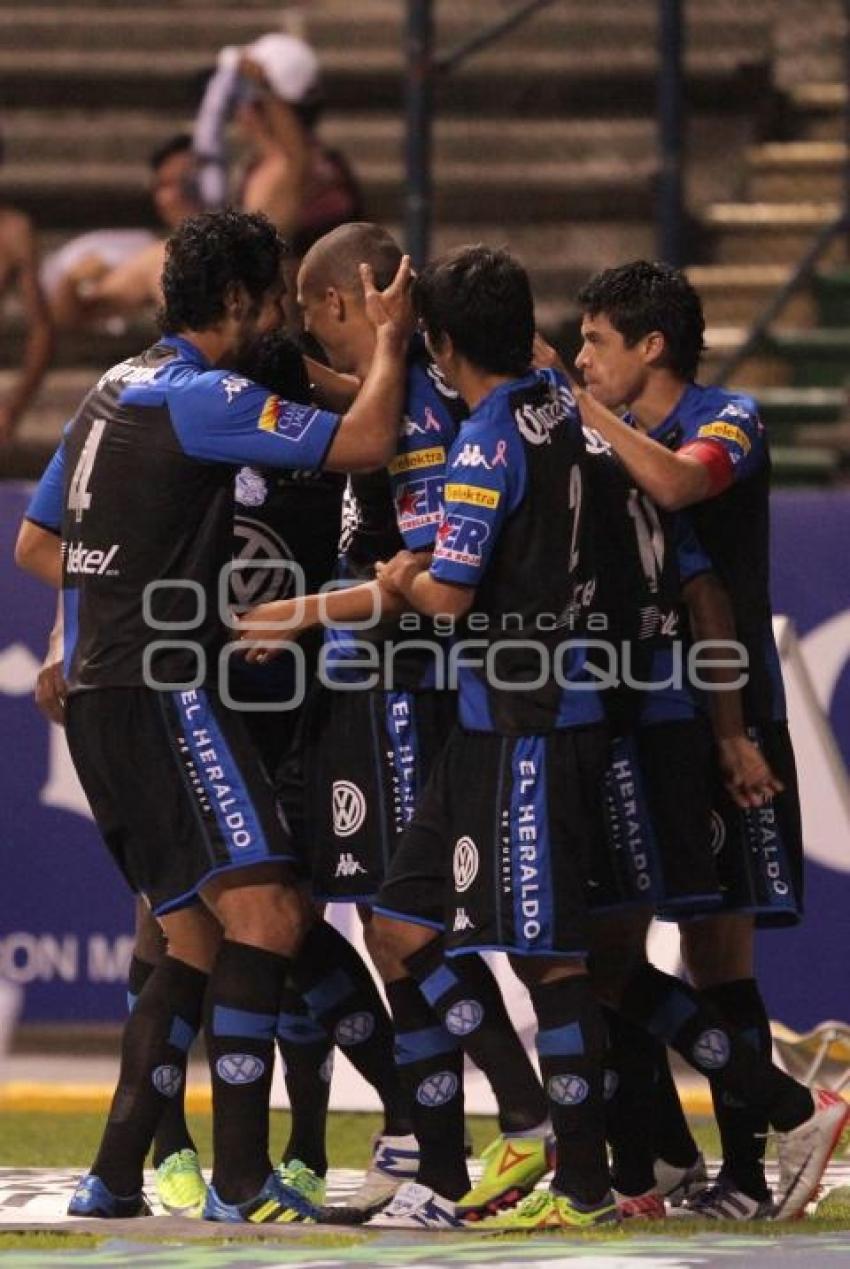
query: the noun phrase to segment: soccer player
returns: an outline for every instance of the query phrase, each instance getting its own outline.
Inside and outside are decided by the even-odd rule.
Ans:
[[[62,441],[68,473],[64,491],[63,562],[67,733],[72,756],[106,842],[131,887],[146,896],[168,939],[168,956],[147,980],[125,1029],[119,1083],[97,1159],[71,1201],[72,1215],[144,1215],[140,1170],[164,1104],[183,1086],[186,1053],[199,1024],[204,992],[214,1105],[214,1173],[204,1215],[215,1220],[264,1222],[314,1216],[316,1210],[283,1184],[268,1159],[268,1098],[275,1033],[286,972],[310,921],[287,868],[293,854],[269,783],[238,716],[222,708],[208,672],[225,640],[216,595],[232,541],[233,467],[248,463],[270,467],[345,470],[387,462],[400,419],[405,350],[410,329],[406,317],[407,261],[382,297],[364,275],[368,309],[378,330],[374,363],[355,403],[344,417],[281,400],[239,373],[257,340],[280,323],[282,240],[262,216],[225,212],[185,221],[169,243],[164,279],[163,338],[155,347],[107,372],[84,400]]]
[[[349,477],[339,576],[352,587],[325,598],[324,609],[331,616],[364,599],[362,611],[350,616],[369,617],[378,602],[385,616],[372,630],[348,629],[340,621],[327,631],[322,686],[312,697],[299,760],[307,773],[303,819],[305,849],[312,855],[314,895],[320,900],[356,902],[364,919],[367,946],[371,948],[370,907],[436,758],[455,722],[457,706],[454,694],[434,687],[436,662],[446,651],[431,623],[417,618],[413,638],[386,615],[400,608],[368,586],[377,565],[405,547],[427,561],[433,550],[442,504],[446,457],[466,410],[456,390],[447,385],[418,335],[409,348],[403,430],[387,471]],[[298,295],[307,331],[321,342],[335,370],[363,377],[374,354],[374,331],[364,310],[357,275],[357,261],[369,261],[378,282],[395,274],[402,253],[390,235],[377,225],[352,223],[330,233],[309,250],[299,272]],[[512,1079],[497,1090],[503,1138],[488,1148],[488,1158],[498,1163],[498,1193],[516,1192],[518,1176],[529,1189],[547,1169],[547,1105],[536,1075],[508,1019],[498,986],[483,961],[469,958],[468,973],[476,972],[478,996],[504,1024],[502,1048]],[[366,1216],[388,1202],[402,1181],[416,1175],[420,1157],[408,1123],[404,1134],[381,1134],[366,1184],[345,1204]],[[245,619],[268,622],[292,604],[263,606]],[[434,1043],[454,1047],[451,1032],[434,1027]],[[386,669],[383,675],[369,674],[370,655]],[[360,690],[370,676],[380,684],[368,691]],[[414,1100],[414,1124],[422,1117]]]
[[[742,693],[747,728],[783,787],[774,797],[768,788],[760,806],[741,811],[727,795],[718,769],[716,802],[724,912],[683,926],[683,952],[700,999],[688,998],[646,966],[627,992],[632,1013],[704,1071],[711,1081],[724,1149],[724,1165],[717,1182],[690,1206],[707,1217],[746,1218],[764,1210],[770,1196],[764,1179],[762,1134],[766,1116],[780,1133],[780,1192],[775,1211],[780,1220],[799,1215],[814,1192],[848,1116],[843,1101],[819,1089],[812,1094],[771,1067],[769,1021],[754,977],[753,938],[755,925],[782,926],[799,921],[802,902],[802,846],[795,770],[786,721],[781,675],[771,627],[768,542],[770,458],[764,429],[752,398],[694,383],[703,343],[704,321],[699,297],[681,273],[662,265],[637,262],[599,273],[581,292],[583,344],[576,363],[587,384],[577,395],[583,419],[609,442],[639,486],[663,509],[684,509],[731,599],[738,638],[746,651],[748,679]],[[716,1013],[718,1025],[705,1026],[705,1007]],[[629,411],[624,421],[611,412],[622,405]]]
[[[537,1045],[558,1154],[552,1190],[529,1195],[512,1211],[481,1224],[520,1229],[586,1227],[616,1218],[605,1149],[602,1080],[604,1025],[585,970],[588,935],[583,862],[599,807],[599,785],[609,754],[602,707],[587,670],[581,615],[592,598],[594,577],[586,551],[586,457],[578,413],[562,376],[530,370],[535,314],[527,274],[507,253],[478,246],[459,250],[427,267],[415,284],[415,306],[434,361],[472,411],[448,457],[443,511],[431,566],[403,551],[379,572],[380,579],[424,615],[447,614],[463,625],[458,658],[459,724],[443,751],[377,898],[375,923],[385,962],[395,966],[387,985],[402,1057],[415,1098],[445,1130],[441,1149],[372,1224],[420,1227],[452,1226],[465,1183],[452,1110],[459,1088],[460,1061],[452,1051],[425,1042],[444,1017],[457,1044],[466,1047],[490,1021],[465,964],[482,950],[504,950],[530,994],[539,1024]]]
[[[10,443],[21,418],[37,392],[48,366],[53,346],[53,335],[47,307],[38,277],[38,250],[33,226],[26,215],[9,207],[0,207],[0,298],[15,294],[20,302],[26,324],[26,335],[22,363],[11,389],[0,402],[0,451]],[[2,138],[0,138],[0,162],[2,162]]]

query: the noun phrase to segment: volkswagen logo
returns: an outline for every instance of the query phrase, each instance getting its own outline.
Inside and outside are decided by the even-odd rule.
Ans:
[[[361,828],[366,816],[366,799],[357,785],[351,781],[334,781],[332,788],[332,803],[333,831],[337,837],[350,837]]]
[[[453,873],[456,892],[461,893],[467,890],[472,884],[478,874],[479,864],[479,856],[477,848],[473,840],[468,835],[457,840],[454,850],[453,861]]]
[[[172,1098],[178,1093],[182,1085],[183,1077],[181,1070],[175,1065],[168,1064],[156,1067],[152,1073],[151,1079],[156,1090],[165,1097]]]
[[[712,1028],[705,1031],[697,1038],[692,1049],[692,1056],[697,1065],[703,1070],[714,1071],[722,1069],[728,1063],[730,1055],[730,1042],[728,1037],[722,1030]]]
[[[340,1047],[351,1046],[364,1042],[372,1035],[375,1025],[375,1018],[371,1012],[360,1011],[349,1015],[340,1020],[335,1029],[335,1040]]]
[[[566,1106],[571,1106],[579,1104],[585,1100],[589,1093],[589,1085],[583,1078],[573,1075],[561,1075],[550,1078],[548,1085],[549,1096],[557,1103]]]
[[[483,1019],[484,1011],[480,1003],[474,1000],[468,999],[456,1002],[447,1012],[445,1019],[446,1028],[451,1034],[459,1036],[469,1035],[479,1027]]]
[[[262,1059],[254,1055],[237,1053],[223,1055],[216,1063],[216,1071],[220,1078],[225,1082],[231,1085],[241,1085],[251,1083],[259,1079],[265,1070],[265,1064]]]
[[[416,1099],[423,1107],[432,1108],[440,1106],[452,1099],[458,1088],[459,1082],[457,1076],[451,1071],[442,1071],[429,1076],[421,1082],[416,1091]]]
[[[233,525],[235,559],[229,578],[233,601],[238,608],[243,609],[262,603],[284,598],[294,592],[295,574],[288,564],[293,558],[291,551],[282,538],[261,522],[238,514]]]

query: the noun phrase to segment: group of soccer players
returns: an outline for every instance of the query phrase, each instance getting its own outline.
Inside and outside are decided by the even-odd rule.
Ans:
[[[62,589],[65,667],[56,692],[73,760],[109,851],[142,903],[119,1079],[98,1155],[68,1208],[76,1216],[142,1216],[142,1167],[153,1142],[159,1194],[169,1209],[224,1222],[361,1221],[380,1227],[574,1230],[624,1218],[664,1218],[667,1201],[703,1218],[794,1218],[811,1199],[849,1116],[841,1098],[804,1087],[772,1064],[769,1024],[752,966],[754,927],[796,923],[802,911],[800,816],[768,595],[768,446],[752,399],[695,384],[704,326],[699,298],[680,272],[641,261],[600,273],[582,292],[581,389],[538,336],[528,276],[506,252],[474,245],[429,264],[415,280],[392,237],[376,225],[347,224],[314,244],[298,270],[297,303],[321,361],[305,361],[280,331],[284,244],[263,217],[228,211],[188,220],[168,242],[160,342],[105,373],[80,406],[35,494],[19,537],[18,562]],[[377,1090],[386,1118],[364,1183],[346,1208],[325,1208],[327,1090],[338,1045]],[[228,562],[274,491],[300,591],[249,607]],[[722,1142],[723,1168],[711,1182],[683,1114],[666,1056],[670,1047],[710,1082]],[[214,1163],[208,1187],[181,1109],[188,1051],[202,1024],[213,1086]],[[500,1135],[485,1151],[483,1176],[470,1185],[463,1115],[464,1056],[482,1069],[498,1102]],[[522,1046],[483,952],[506,952],[535,1009],[539,1074]],[[280,1164],[270,1162],[268,1102],[276,1041],[283,1051],[294,1125]],[[325,902],[356,902],[390,1014],[359,954],[321,917]],[[645,957],[651,917],[679,921],[687,981],[658,971]],[[347,472],[334,588],[321,593],[339,499],[338,473]],[[767,1130],[777,1133],[781,1183],[772,1196],[764,1178]],[[295,727],[287,695],[300,701],[305,665],[316,669]]]

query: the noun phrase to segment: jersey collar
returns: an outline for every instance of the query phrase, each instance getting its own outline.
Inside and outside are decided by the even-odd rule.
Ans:
[[[682,415],[687,413],[688,407],[691,401],[700,390],[696,384],[690,382],[685,388],[675,405],[663,421],[654,428],[649,431],[648,435],[653,439],[662,440],[673,427],[681,423]]]
[[[159,342],[165,345],[176,349],[181,360],[188,361],[204,369],[210,368],[210,364],[204,355],[196,345],[178,335],[166,335]]]

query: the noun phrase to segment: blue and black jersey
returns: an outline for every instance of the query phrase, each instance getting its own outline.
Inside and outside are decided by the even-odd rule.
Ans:
[[[670,415],[649,434],[673,451],[694,445],[709,446],[726,469],[730,483],[721,494],[689,507],[682,514],[689,520],[714,569],[730,595],[738,636],[749,655],[749,678],[742,695],[746,719],[751,724],[785,717],[786,710],[779,660],[773,636],[769,581],[769,515],[770,457],[766,433],[755,402],[746,395],[690,383]]]
[[[374,579],[376,562],[390,560],[399,550],[426,551],[433,549],[441,515],[447,456],[467,409],[457,394],[446,384],[419,336],[414,337],[409,350],[403,424],[396,454],[387,467],[377,472],[349,475],[344,496],[338,577],[354,584]],[[372,628],[352,630],[330,628],[326,634],[326,669],[329,679],[345,681],[366,676],[362,668],[364,644],[385,646],[389,640],[403,650],[392,657],[392,688],[410,690],[432,686],[434,658],[421,647],[404,650],[404,642],[434,641],[433,623],[407,619],[403,625],[394,620],[383,621]]]
[[[555,371],[537,371],[496,388],[478,405],[464,425],[449,455],[444,508],[430,573],[437,580],[476,588],[474,611],[465,619],[468,650],[458,662],[461,724],[465,729],[515,735],[535,735],[600,721],[603,709],[586,665],[585,626],[597,583],[588,523],[592,514],[586,479],[587,458],[578,410],[565,378]]]
[[[144,353],[110,369],[84,399],[28,510],[29,519],[62,532],[65,629],[65,674],[71,689],[205,681],[216,674],[215,658],[225,634],[219,609],[228,607],[227,585],[220,591],[221,571],[232,555],[235,470],[242,466],[312,470],[322,466],[340,423],[338,415],[286,401],[238,374],[210,368],[200,351],[186,339],[168,337]]]

